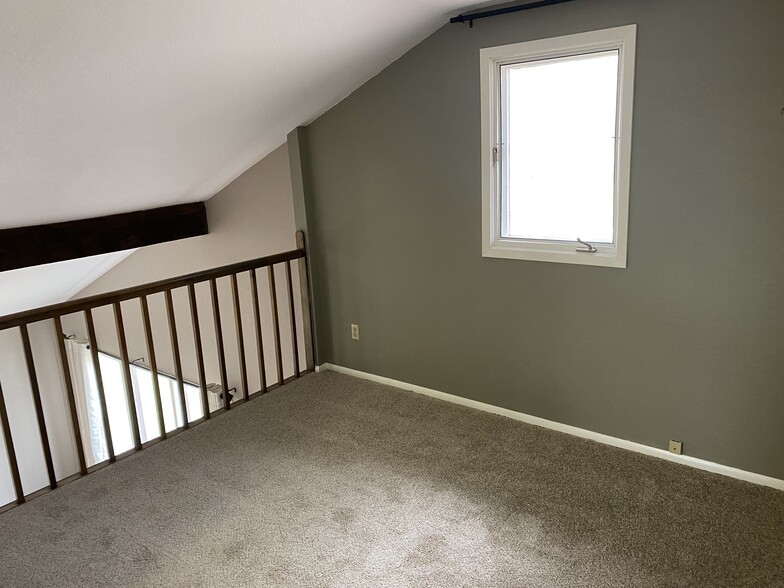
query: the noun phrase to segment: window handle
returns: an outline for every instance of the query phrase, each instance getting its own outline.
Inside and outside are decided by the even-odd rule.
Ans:
[[[500,158],[500,153],[501,147],[504,143],[497,143],[499,144],[495,144],[492,148],[492,159],[493,165],[497,164]]]
[[[596,247],[589,243],[582,240],[578,237],[576,241],[585,247],[580,247],[576,248],[576,252],[591,253],[595,253],[598,251]]]

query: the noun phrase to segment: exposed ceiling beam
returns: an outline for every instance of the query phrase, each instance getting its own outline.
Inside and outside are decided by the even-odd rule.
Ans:
[[[208,228],[205,203],[198,202],[81,220],[0,230],[0,271],[5,271],[135,248],[207,234]]]

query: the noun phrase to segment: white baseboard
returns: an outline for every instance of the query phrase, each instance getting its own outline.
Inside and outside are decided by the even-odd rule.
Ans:
[[[395,387],[487,412],[507,417],[516,420],[616,447],[678,463],[760,485],[784,491],[784,480],[778,479],[685,455],[677,455],[665,450],[571,426],[473,400],[404,382],[328,363],[316,367],[316,371],[328,370]]]

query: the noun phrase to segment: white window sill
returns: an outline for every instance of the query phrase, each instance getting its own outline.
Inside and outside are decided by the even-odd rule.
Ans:
[[[512,240],[499,239],[493,243],[485,245],[482,252],[483,257],[571,264],[618,268],[626,268],[625,254],[621,255],[617,250],[611,247],[600,248],[596,253],[579,252],[573,249],[562,248],[558,249],[539,247],[534,243],[523,242]]]

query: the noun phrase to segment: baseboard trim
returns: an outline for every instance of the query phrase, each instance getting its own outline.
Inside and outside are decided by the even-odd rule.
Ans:
[[[784,480],[766,476],[685,455],[676,455],[665,450],[556,422],[435,390],[377,375],[329,363],[325,363],[315,368],[317,372],[328,370],[410,391],[475,409],[507,417],[512,419],[616,447],[674,462],[759,485],[784,491]]]

